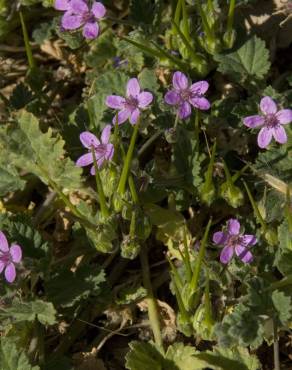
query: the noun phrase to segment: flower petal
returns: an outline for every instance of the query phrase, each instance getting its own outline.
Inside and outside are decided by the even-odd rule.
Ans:
[[[140,114],[140,110],[137,108],[133,110],[130,117],[130,120],[129,120],[132,125],[136,124],[139,118]]]
[[[266,148],[269,144],[272,138],[272,130],[266,127],[263,127],[259,132],[257,139],[258,145],[261,148]]]
[[[107,96],[106,101],[107,102],[105,102],[108,107],[115,109],[122,109],[124,106],[125,102],[125,98],[120,96],[114,95],[109,95],[111,96]]]
[[[127,96],[130,97],[134,97],[136,98],[140,93],[140,86],[137,78],[133,78],[129,80],[127,84]]]
[[[177,91],[171,90],[167,92],[164,98],[164,100],[167,104],[171,105],[175,105],[179,104],[181,100],[180,95],[176,92]]]
[[[233,248],[234,247],[227,246],[226,247],[225,246],[221,252],[220,257],[220,259],[221,263],[226,264],[230,261],[233,256],[234,251]]]
[[[276,116],[280,124],[287,124],[291,122],[292,122],[292,110],[290,109],[285,109],[278,111],[276,114]]]
[[[15,263],[19,263],[21,261],[22,257],[22,250],[20,246],[15,244],[13,244],[10,249],[10,254],[13,262]]]
[[[116,121],[118,121],[118,124],[121,124],[125,122],[130,117],[131,111],[128,109],[123,109],[119,111],[117,115],[114,116],[112,121],[113,125],[116,125]]]
[[[99,32],[99,25],[95,22],[88,22],[84,25],[82,33],[85,38],[88,39],[94,39],[98,36]]]
[[[230,219],[228,222],[227,226],[227,230],[230,235],[238,235],[240,231],[240,224],[238,220],[234,219]]]
[[[226,242],[227,238],[226,234],[223,232],[222,231],[218,231],[213,234],[213,242],[216,244],[224,244]]]
[[[102,3],[98,2],[94,2],[92,6],[91,11],[94,15],[96,19],[99,19],[104,17],[106,13],[106,9]]]
[[[181,72],[178,71],[173,74],[173,85],[175,89],[181,91],[179,90],[184,90],[188,88],[189,82],[188,84],[188,80],[185,74]]]
[[[270,97],[266,96],[267,97],[262,98],[260,103],[260,107],[261,111],[265,114],[275,114],[277,111],[277,106],[275,102]]]
[[[183,102],[179,107],[179,116],[181,119],[185,119],[189,117],[191,114],[191,105],[187,102]]]
[[[54,7],[56,10],[65,11],[70,9],[70,0],[55,0],[54,5]]]
[[[107,144],[106,152],[105,157],[107,160],[111,160],[113,158],[114,152],[114,145],[112,144]]]
[[[100,142],[95,135],[90,132],[86,131],[80,134],[80,140],[82,144],[85,148],[91,149],[92,146],[96,147],[96,146],[100,145]]]
[[[74,30],[80,28],[82,24],[82,16],[78,15],[74,15],[71,11],[67,11],[63,16],[61,22],[62,27],[66,30]]]
[[[147,107],[151,103],[153,99],[153,95],[149,92],[143,92],[138,95],[138,104],[139,108],[143,108]]]
[[[5,276],[5,280],[6,278],[7,282],[11,283],[15,280],[16,276],[16,272],[15,267],[13,263],[10,263],[6,266],[4,274]]]
[[[209,87],[209,86],[208,82],[203,80],[204,81],[199,81],[195,83],[190,86],[190,91],[194,94],[198,95],[202,95],[205,94]]]
[[[244,118],[243,120],[243,124],[248,127],[250,128],[254,128],[263,125],[265,120],[264,121],[264,117],[259,115],[252,115],[254,116],[249,116]]]
[[[189,99],[190,103],[196,108],[202,110],[208,110],[210,107],[211,106],[209,101],[206,98],[202,97],[194,97]]]
[[[0,273],[2,273],[2,271],[3,271],[6,264],[0,259]]]
[[[108,125],[105,126],[102,132],[101,137],[101,142],[104,144],[108,144],[111,133],[111,128],[112,126],[108,124]]]
[[[253,256],[251,252],[245,246],[241,245],[236,245],[235,248],[236,255],[240,258],[242,262],[247,263],[248,263],[252,262],[253,258]]]
[[[93,157],[92,153],[88,153],[86,154],[85,154],[78,158],[78,160],[76,162],[76,166],[81,167],[83,167],[93,163]]]
[[[256,244],[257,243],[257,239],[254,235],[246,234],[242,236],[241,240],[241,244],[244,246],[252,246]]]
[[[274,127],[274,130],[273,128],[272,133],[275,139],[278,143],[283,144],[287,142],[287,136],[284,127],[283,127],[280,125],[276,126],[278,127]]]
[[[89,9],[85,1],[81,0],[71,0],[70,5],[70,7],[75,14],[82,15],[88,12],[89,10]]]
[[[7,239],[5,235],[1,230],[0,233],[0,250],[4,252],[5,252],[9,251],[9,247]]]

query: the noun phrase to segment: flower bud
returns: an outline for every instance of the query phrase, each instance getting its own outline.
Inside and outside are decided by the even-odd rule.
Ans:
[[[123,241],[121,245],[121,256],[124,258],[133,260],[134,259],[138,256],[139,252],[140,252],[141,246],[137,238],[136,237],[132,237],[128,235],[129,236],[125,236]]]
[[[264,236],[267,242],[270,246],[275,246],[279,243],[278,238],[276,230],[272,228],[269,228],[265,231]]]
[[[236,208],[242,205],[244,200],[244,196],[242,191],[236,186],[227,182],[226,182],[221,185],[220,190],[220,196],[229,204],[234,208]]]

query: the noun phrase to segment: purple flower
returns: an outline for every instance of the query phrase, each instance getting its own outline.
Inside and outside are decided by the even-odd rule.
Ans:
[[[6,237],[2,231],[0,231],[0,273],[5,269],[4,273],[6,281],[10,283],[11,283],[15,280],[16,276],[16,272],[15,265],[16,264],[20,262],[22,258],[22,250],[20,246],[15,244],[12,244],[10,248],[9,247]]]
[[[149,92],[143,91],[142,92],[137,78],[133,78],[128,81],[127,86],[126,93],[126,97],[124,97],[113,95],[106,97],[106,105],[111,108],[119,110],[118,115],[118,124],[123,124],[128,118],[131,124],[136,124],[140,115],[142,109],[143,109],[150,105],[153,99],[153,95]],[[113,124],[117,123],[116,122],[116,117],[113,118]]]
[[[68,30],[74,30],[83,27],[83,36],[87,39],[93,39],[97,37],[99,33],[99,26],[97,22],[100,18],[104,17],[106,10],[103,4],[99,2],[94,2],[90,9],[87,4],[84,0],[56,0],[54,5],[56,9],[61,11],[65,11],[61,22],[63,29]]]
[[[204,95],[208,89],[209,85],[207,81],[199,81],[193,84],[189,85],[189,82],[186,76],[181,72],[178,71],[173,74],[173,89],[167,92],[164,99],[167,104],[177,106],[179,116],[182,120],[188,118],[191,114],[191,106],[201,110],[208,110],[210,107],[210,103],[204,96]]]
[[[226,232],[220,231],[213,234],[213,242],[218,245],[223,245],[224,247],[220,255],[220,259],[221,263],[225,264],[229,263],[232,258],[235,250],[236,255],[240,258],[242,262],[246,263],[250,263],[253,259],[253,255],[249,250],[249,248],[257,243],[257,239],[254,235],[244,234],[245,235],[240,234],[240,223],[235,219],[230,219],[227,224],[227,228]]]
[[[266,148],[272,140],[272,135],[278,143],[282,144],[287,142],[287,136],[284,127],[281,125],[289,124],[292,120],[292,109],[286,109],[278,110],[276,104],[270,97],[266,96],[267,97],[262,98],[260,104],[260,109],[263,115],[257,115],[245,117],[243,120],[244,125],[250,128],[255,128],[261,126],[263,126],[259,132],[257,140],[258,144],[260,148]]]
[[[88,166],[94,162],[92,151],[92,148],[94,148],[95,155],[97,163],[98,169],[103,165],[104,161],[108,161],[112,159],[114,152],[114,148],[113,144],[109,143],[110,136],[111,132],[111,125],[106,125],[102,132],[101,137],[101,143],[96,136],[89,132],[82,132],[80,135],[80,140],[82,144],[85,148],[89,149],[89,153],[82,155],[76,162],[76,166],[81,167]],[[95,168],[93,165],[90,172],[93,175],[95,175]]]

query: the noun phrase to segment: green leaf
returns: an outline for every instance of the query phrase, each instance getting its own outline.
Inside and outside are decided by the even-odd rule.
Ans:
[[[53,304],[49,302],[45,302],[41,300],[37,300],[28,302],[22,302],[18,299],[14,299],[11,306],[8,308],[4,308],[0,310],[0,317],[9,317],[15,322],[29,321],[32,322],[36,319],[43,325],[52,325],[56,323],[56,311],[54,308]]]
[[[194,347],[186,346],[182,343],[176,343],[168,348],[165,356],[160,352],[154,344],[134,341],[129,344],[131,349],[126,356],[126,368],[130,370],[198,370],[203,369],[202,363],[203,362],[193,356],[197,353]]]
[[[98,296],[102,291],[103,284],[106,280],[104,271],[92,266],[84,266],[75,272],[68,270],[62,270],[54,275],[51,279],[46,282],[45,286],[49,299],[57,306],[68,307],[72,307],[79,301],[87,299],[91,296]]]
[[[198,353],[195,348],[190,346],[186,346],[182,343],[176,343],[168,347],[166,354],[166,358],[174,362],[174,369],[185,370],[198,370],[203,369],[203,362],[198,359],[194,356]]]
[[[40,370],[39,366],[31,366],[26,355],[23,350],[18,349],[13,341],[8,339],[4,337],[5,338],[1,338],[0,345],[0,370]]]
[[[286,219],[278,228],[278,235],[279,243],[280,247],[283,251],[288,250],[292,251],[292,234],[289,228],[288,222]]]
[[[162,370],[164,369],[163,364],[164,366],[164,358],[162,354],[158,351],[154,344],[134,341],[129,344],[130,350],[126,356],[126,368],[130,370]]]
[[[280,272],[285,276],[292,275],[292,251],[290,250],[284,250],[286,251],[282,251],[276,261],[276,265]]]
[[[227,54],[217,55],[216,54],[215,59],[219,64],[218,69],[221,73],[226,74],[233,78],[237,79],[244,80],[248,78],[257,78],[262,79],[268,71],[270,67],[269,55],[269,51],[265,48],[265,42],[256,36],[252,36],[249,40],[244,43],[239,49],[233,52]]]
[[[47,133],[42,133],[39,127],[39,123],[36,117],[30,113],[23,111],[18,118],[19,127],[13,127],[3,128],[0,132],[0,147],[5,155],[8,163],[13,165],[22,171],[26,171],[35,175],[41,179],[44,183],[49,185],[51,180],[61,188],[72,189],[80,189],[81,185],[81,169],[77,167],[72,160],[65,156],[64,145],[65,143],[60,136],[53,137],[51,127]]]
[[[13,192],[19,190],[23,190],[23,189],[25,185],[25,181],[21,179],[17,171],[12,165],[8,165],[4,163],[0,163],[0,196],[4,196],[5,195],[9,192]]]
[[[29,88],[25,84],[21,82],[14,88],[10,97],[9,102],[13,108],[17,110],[23,108],[29,103],[31,102],[33,98],[33,94]]]
[[[231,349],[227,349],[218,347],[215,347],[212,352],[208,351],[196,355],[196,359],[197,358],[205,362],[205,366],[212,369],[217,370],[228,370],[232,369],[241,370],[258,370],[262,368],[260,363],[255,355],[250,355],[248,349],[239,347]]]
[[[284,292],[276,290],[272,294],[272,300],[277,313],[278,318],[280,322],[281,322],[283,326],[288,325],[289,321],[291,321],[292,319],[292,301],[291,296],[287,296]]]

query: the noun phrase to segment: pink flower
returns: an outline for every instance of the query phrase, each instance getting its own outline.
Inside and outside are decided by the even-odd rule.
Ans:
[[[260,104],[260,109],[263,115],[257,115],[245,117],[243,120],[244,125],[250,128],[254,128],[258,127],[263,126],[259,132],[257,140],[258,144],[260,148],[266,148],[270,143],[273,137],[278,143],[282,144],[287,142],[287,136],[283,125],[290,123],[292,120],[292,109],[286,109],[278,110],[276,104],[270,97],[266,96],[267,97],[262,98]]]
[[[210,103],[204,96],[209,87],[208,81],[199,81],[195,83],[190,85],[186,75],[178,71],[173,74],[173,89],[167,92],[164,99],[167,104],[177,106],[179,116],[182,120],[188,118],[191,114],[192,106],[198,109],[203,110],[208,110],[210,107]]]
[[[238,220],[234,219],[230,219],[227,224],[227,228],[226,232],[220,231],[213,234],[213,242],[218,245],[223,245],[224,247],[220,255],[220,259],[221,263],[225,264],[229,263],[235,253],[240,258],[242,262],[247,263],[252,262],[253,258],[252,254],[249,250],[249,248],[257,243],[257,239],[254,235],[244,234],[240,234],[240,224]]]
[[[56,0],[54,5],[56,10],[65,11],[61,21],[62,27],[66,30],[74,30],[83,27],[83,36],[87,39],[93,39],[97,37],[99,33],[99,26],[97,22],[99,19],[103,18],[106,13],[106,10],[103,4],[99,2],[93,2],[93,3],[90,9],[85,0]]]
[[[5,235],[1,230],[0,232],[0,274],[4,269],[4,275],[7,282],[11,283],[15,280],[16,276],[16,273],[15,264],[21,263],[20,262],[22,258],[22,250],[20,246],[16,244],[12,244],[10,248],[7,240]]]
[[[76,162],[77,167],[82,167],[90,165],[95,162],[94,161],[92,152],[92,148],[94,148],[95,155],[97,163],[98,168],[101,168],[104,162],[112,159],[114,152],[114,148],[113,144],[109,143],[110,136],[111,132],[111,125],[107,125],[103,130],[101,136],[101,143],[96,136],[89,132],[84,132],[80,134],[80,140],[82,144],[85,148],[89,149],[89,153],[82,155]],[[95,168],[93,165],[90,172],[93,175],[95,175]]]
[[[123,124],[128,118],[132,125],[136,124],[140,115],[142,109],[144,109],[149,105],[150,105],[153,99],[153,95],[149,92],[143,91],[142,92],[137,78],[133,78],[128,81],[127,86],[126,93],[126,97],[123,97],[115,95],[108,96],[106,99],[106,105],[111,108],[119,110],[118,115],[118,124]],[[117,123],[116,122],[116,117],[113,118],[113,124]]]

